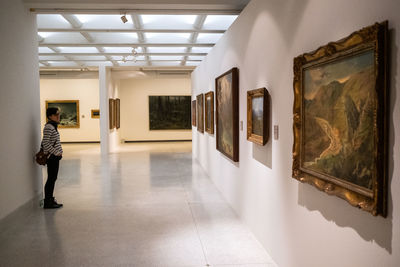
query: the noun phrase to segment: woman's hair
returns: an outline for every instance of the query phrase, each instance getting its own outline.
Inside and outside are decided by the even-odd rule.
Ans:
[[[48,109],[47,107],[46,113],[46,117],[49,119],[50,116],[53,115],[58,114],[56,113],[60,110],[56,107],[49,107]]]

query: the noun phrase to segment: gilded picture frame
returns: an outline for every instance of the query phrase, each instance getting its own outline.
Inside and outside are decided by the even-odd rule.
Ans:
[[[119,129],[120,127],[120,100],[121,99],[117,98],[115,100],[115,125],[116,129]]]
[[[294,83],[293,130],[294,135],[292,176],[299,181],[310,184],[327,193],[344,199],[350,204],[374,215],[387,216],[387,188],[388,178],[387,163],[388,117],[387,58],[388,22],[384,21],[362,29],[341,40],[327,44],[312,52],[301,55],[294,59]]]
[[[192,113],[191,112],[192,118],[192,126],[196,127],[197,123],[196,125],[196,100],[192,100],[191,108],[192,107],[191,111]]]
[[[110,130],[115,128],[116,126],[116,122],[115,117],[116,119],[115,112],[115,99],[109,99],[109,128]]]
[[[267,143],[269,136],[269,112],[270,108],[269,105],[270,97],[268,92],[266,88],[261,88],[253,90],[247,92],[247,140],[252,142],[263,146]]]
[[[204,94],[200,94],[196,96],[196,102],[197,120],[196,118],[197,126],[197,131],[204,133]]]
[[[216,116],[215,115],[216,123],[216,149],[234,162],[239,162],[239,72],[238,68],[233,68],[215,79],[215,92],[216,106],[215,110]]]
[[[210,134],[214,134],[214,93],[215,92],[211,91],[205,94],[205,131]]]
[[[98,109],[92,109],[91,112],[91,118],[100,118],[100,110]]]
[[[79,100],[47,100],[45,103],[46,109],[46,111],[48,107],[58,107],[58,108],[60,112],[60,123],[58,127],[59,128],[80,128],[80,121],[79,104]],[[48,121],[47,117],[45,121]]]

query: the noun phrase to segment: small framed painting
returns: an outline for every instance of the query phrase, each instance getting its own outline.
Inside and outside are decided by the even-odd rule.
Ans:
[[[247,140],[255,143],[261,145],[265,145],[268,140],[269,136],[269,103],[270,97],[268,91],[264,88],[252,90],[247,92]]]
[[[196,99],[197,107],[197,130],[202,133],[204,133],[204,98],[204,94],[199,94],[201,95],[197,95]]]
[[[115,123],[116,129],[119,129],[120,127],[120,99],[118,98],[116,99],[115,100]]]
[[[192,103],[192,111],[191,109],[192,113],[192,126],[196,126],[196,100],[193,100]]]
[[[214,134],[214,93],[211,91],[205,94],[205,131],[210,134]]]
[[[100,110],[98,109],[92,109],[91,112],[91,118],[100,118]]]
[[[109,99],[109,129],[114,129],[116,127],[115,114],[115,99]]]

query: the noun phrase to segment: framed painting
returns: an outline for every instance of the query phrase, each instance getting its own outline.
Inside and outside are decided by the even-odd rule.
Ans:
[[[191,96],[149,96],[149,124],[150,130],[184,130],[191,129]]]
[[[61,128],[79,128],[80,126],[79,104],[79,100],[53,100],[51,101],[46,101],[46,110],[50,107],[57,107],[60,111],[60,123],[58,127]]]
[[[214,134],[214,92],[211,91],[205,94],[205,131],[209,133],[210,134]]]
[[[362,29],[341,40],[321,47],[315,51],[298,56],[294,60],[294,89],[293,124],[294,138],[292,176],[299,181],[308,183],[327,193],[344,199],[352,205],[362,209],[375,215],[387,216],[387,160],[388,108],[387,97],[388,93],[387,82],[387,47],[388,25],[386,21]]]
[[[255,143],[260,145],[264,145],[267,143],[269,136],[269,112],[270,108],[269,105],[270,97],[268,91],[264,88],[252,90],[247,92],[247,140]]]
[[[192,110],[192,126],[196,126],[196,100],[193,100],[192,102],[192,106],[190,107],[192,107],[191,112]]]
[[[215,79],[216,110],[216,149],[236,163],[239,161],[239,72],[237,68],[233,68]]]
[[[197,113],[197,130],[202,133],[204,133],[204,94],[200,94],[196,96],[197,109],[196,107]]]
[[[120,99],[118,98],[116,99],[115,100],[115,123],[116,129],[119,129],[120,127]]]
[[[109,129],[114,129],[116,127],[115,114],[115,99],[109,99]]]
[[[100,110],[98,109],[92,109],[91,112],[91,118],[100,118]]]

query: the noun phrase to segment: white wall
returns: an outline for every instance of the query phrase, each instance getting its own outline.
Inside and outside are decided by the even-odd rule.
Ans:
[[[168,78],[153,76],[150,77],[146,78],[123,79],[119,81],[119,93],[121,101],[121,138],[128,141],[159,140],[191,140],[192,137],[191,130],[149,130],[149,112],[148,99],[149,95],[191,95],[190,82],[190,77],[180,78]]]
[[[91,118],[91,109],[99,109],[99,79],[42,79],[40,81],[40,97],[41,119],[41,125],[43,126],[46,122],[46,111],[45,100],[79,100],[80,128],[59,128],[61,142],[73,142],[96,141],[100,141],[100,122],[98,118]]]
[[[215,137],[193,131],[193,154],[208,173],[219,189],[241,218],[251,229],[280,267],[375,266],[395,267],[400,265],[400,166],[399,162],[400,150],[399,98],[400,57],[398,52],[400,21],[400,2],[393,0],[302,0],[268,0],[253,0],[192,75],[192,96],[215,88],[213,79],[233,67],[238,67],[240,75],[240,120],[244,122],[244,131],[240,131],[240,162],[235,164],[215,150]],[[293,58],[303,53],[312,51],[320,46],[340,39],[361,28],[388,19],[392,40],[390,45],[391,61],[390,103],[389,198],[389,213],[387,218],[377,217],[353,207],[344,201],[321,192],[309,185],[303,184],[291,178],[293,137],[292,128],[293,82]],[[272,106],[272,125],[280,125],[280,140],[269,140],[265,148],[246,141],[246,91],[264,86],[270,91]]]
[[[25,9],[21,1],[17,0],[1,0],[0,5],[0,33],[2,37],[1,46],[1,53],[0,76],[1,81],[0,112],[0,124],[2,128],[0,144],[0,220],[4,217],[39,194],[42,190],[41,172],[39,166],[34,162],[33,158],[40,146],[40,133],[41,129],[40,120],[39,91],[39,72],[38,67],[36,18]]]

